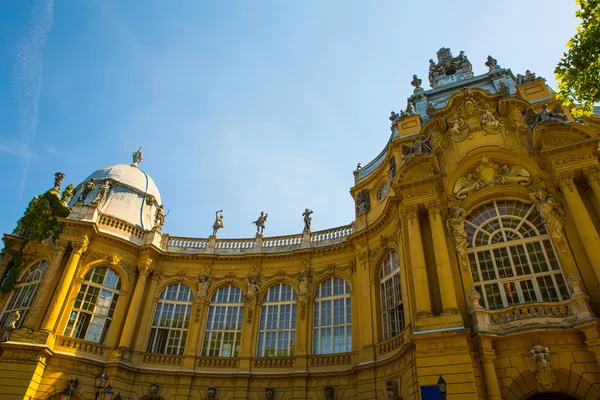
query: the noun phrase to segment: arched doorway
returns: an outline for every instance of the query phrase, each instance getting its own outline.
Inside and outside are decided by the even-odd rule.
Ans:
[[[527,398],[527,400],[577,400],[576,398],[562,393],[556,392],[549,392],[545,393],[537,394],[531,397]]]

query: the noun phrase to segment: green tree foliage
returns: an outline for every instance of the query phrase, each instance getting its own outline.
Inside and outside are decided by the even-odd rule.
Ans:
[[[10,255],[13,261],[12,266],[8,272],[0,287],[0,292],[8,292],[12,290],[19,274],[22,268],[30,261],[25,254],[26,247],[29,243],[38,242],[53,242],[59,235],[62,231],[64,225],[58,221],[59,217],[67,217],[71,210],[61,200],[57,191],[52,189],[39,196],[34,197],[29,204],[24,214],[18,223],[15,233],[21,239],[16,247],[5,241],[5,245],[2,251],[2,256]]]
[[[568,50],[564,55],[555,70],[559,91],[558,97],[565,105],[580,104],[582,108],[572,111],[575,116],[592,114],[594,103],[600,102],[600,0],[577,0],[580,7],[576,14],[582,21],[575,36],[567,43]]]

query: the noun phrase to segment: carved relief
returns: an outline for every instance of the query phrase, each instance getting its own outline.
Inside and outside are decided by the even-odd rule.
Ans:
[[[540,345],[535,345],[530,351],[536,365],[536,377],[539,387],[543,390],[552,390],[555,378],[552,370],[552,366],[549,349],[548,348]]]
[[[455,250],[458,255],[461,266],[464,272],[467,272],[468,263],[467,250],[468,245],[467,240],[468,236],[464,227],[464,220],[467,212],[462,208],[456,206],[451,208],[450,208],[446,222],[447,234],[451,237],[455,247]]]
[[[465,88],[462,93],[463,97],[462,103],[459,105],[457,114],[453,118],[448,120],[449,129],[447,133],[453,141],[460,142],[472,138],[472,133],[478,131],[483,130],[485,134],[489,134],[494,135],[502,132],[506,134],[504,123],[499,117],[497,111],[488,104],[481,105],[479,101],[475,100],[474,94]]]
[[[471,172],[458,179],[454,186],[453,193],[457,199],[462,200],[466,198],[469,193],[476,191],[482,188],[506,184],[518,184],[524,186],[531,184],[531,174],[523,167],[516,165],[501,165],[497,164],[484,154],[480,159],[476,168]]]
[[[527,149],[528,153],[533,153],[533,144],[532,144],[527,123],[524,117],[520,111],[516,108],[512,108],[508,115],[508,120],[510,128],[518,137],[520,142],[525,149]]]
[[[564,218],[564,212],[559,202],[555,200],[553,196],[545,189],[542,188],[537,191],[529,195],[536,205],[536,209],[540,212],[541,216],[550,236],[560,242],[563,238],[563,229],[565,221]]]
[[[197,277],[198,282],[197,287],[195,298],[195,303],[196,307],[195,314],[195,321],[199,322],[202,305],[205,304],[207,298],[207,294],[213,280],[211,273],[212,272],[212,268],[209,264],[204,270],[202,274]]]
[[[310,285],[312,278],[312,273],[310,267],[310,263],[307,261],[303,261],[303,265],[302,269],[297,276],[297,281],[299,290],[297,302],[298,300],[300,318],[303,320],[305,319],[306,315],[307,306],[310,300]]]
[[[386,387],[387,397],[388,400],[398,400],[398,385],[396,381],[392,380],[388,380],[386,383]]]
[[[364,189],[357,193],[356,198],[356,215],[359,216],[368,213],[370,210],[370,196],[369,189]]]
[[[252,267],[250,272],[246,279],[246,290],[244,294],[246,299],[247,321],[248,323],[252,323],[254,311],[256,307],[261,288],[260,273],[260,264],[254,264]]]
[[[470,311],[472,311],[476,309],[481,309],[483,308],[480,303],[481,295],[475,288],[472,288],[469,293],[468,296],[471,301]]]

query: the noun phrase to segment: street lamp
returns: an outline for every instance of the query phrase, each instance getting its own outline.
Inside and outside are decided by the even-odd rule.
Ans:
[[[101,390],[104,389],[108,381],[109,377],[105,370],[103,370],[103,371],[97,374],[95,378],[95,385],[96,391],[95,396],[95,400],[98,400]],[[103,400],[104,400],[105,397],[103,395]],[[108,399],[112,399],[112,395],[111,397]]]
[[[120,397],[120,393],[118,393],[116,397],[113,398],[113,400],[122,400],[121,395]]]
[[[445,381],[440,374],[440,378],[438,380],[437,385],[441,394],[442,399],[446,399],[447,391],[447,386]]]
[[[110,384],[108,384],[108,385],[103,391],[103,393],[102,400],[113,400],[114,392],[114,391]]]
[[[60,400],[70,400],[72,396],[75,392],[79,384],[79,381],[75,378],[70,378],[67,382],[67,387],[61,391],[60,396]]]

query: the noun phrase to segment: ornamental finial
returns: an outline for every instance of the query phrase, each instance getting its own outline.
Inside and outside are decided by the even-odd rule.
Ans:
[[[133,153],[132,154],[133,162],[132,166],[133,166],[137,167],[142,161],[143,159],[142,146],[140,146],[139,150]]]

